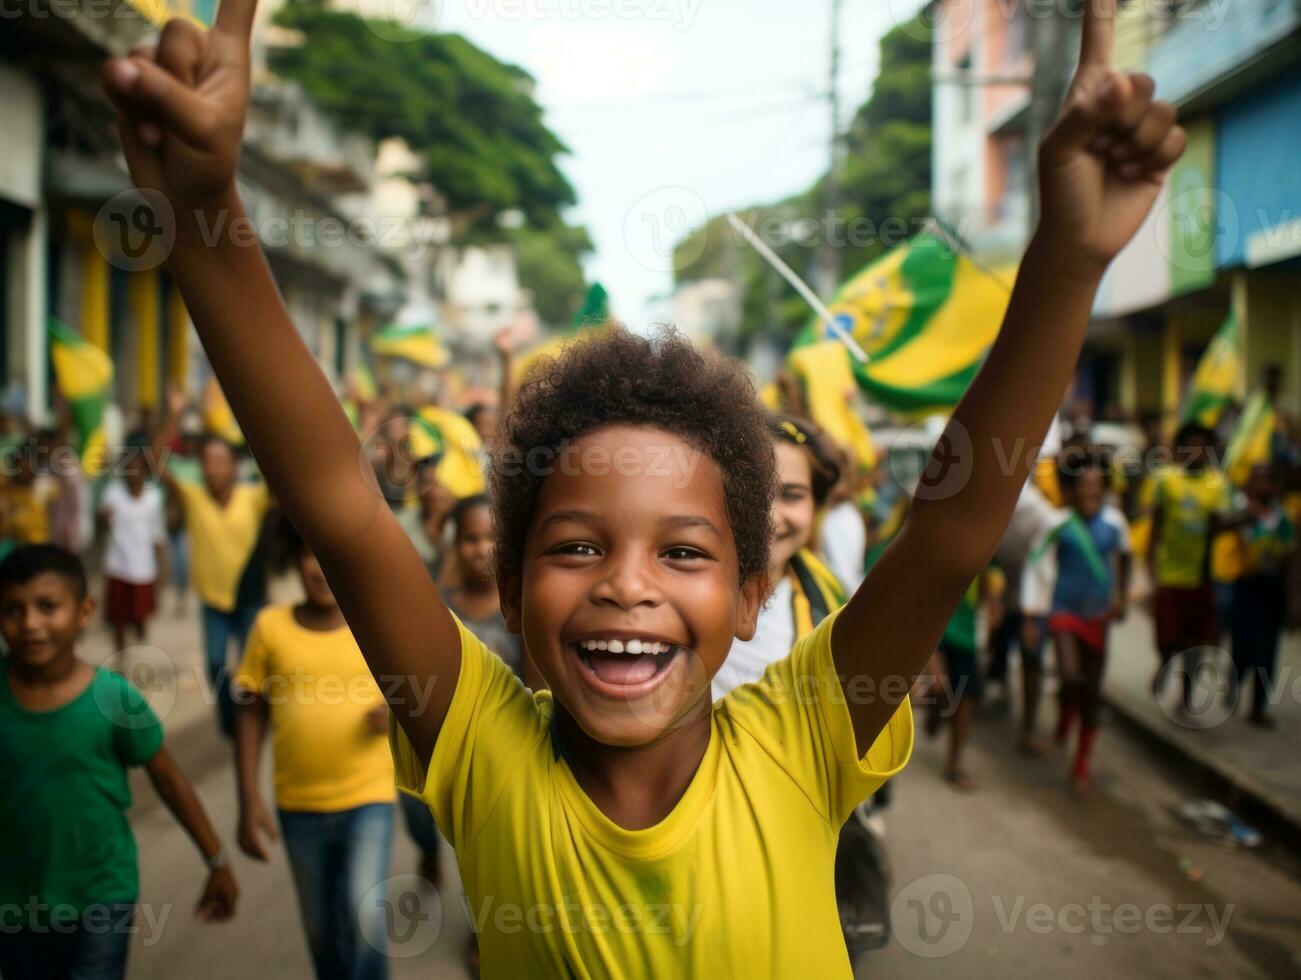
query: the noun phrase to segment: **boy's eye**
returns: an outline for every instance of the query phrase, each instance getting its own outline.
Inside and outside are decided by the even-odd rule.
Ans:
[[[585,557],[600,555],[598,549],[594,546],[590,544],[579,542],[574,542],[559,546],[552,551],[553,554],[575,555]]]
[[[678,561],[698,559],[707,559],[708,555],[694,548],[679,546],[664,551],[664,557],[670,560]]]

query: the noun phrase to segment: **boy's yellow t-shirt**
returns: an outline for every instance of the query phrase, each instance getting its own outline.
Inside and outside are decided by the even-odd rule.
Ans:
[[[275,605],[260,612],[249,635],[243,660],[232,682],[243,690],[260,693],[269,703],[274,755],[276,805],[282,810],[316,812],[335,812],[373,803],[392,803],[396,798],[393,759],[386,739],[371,726],[366,714],[385,702],[348,627],[327,631],[308,630],[297,623],[290,605]]]
[[[256,547],[263,518],[269,506],[269,493],[264,483],[237,483],[225,508],[219,506],[203,484],[179,480],[176,484],[182,497],[187,531],[190,541],[190,572],[195,590],[205,605],[227,612],[234,608],[240,580]]]
[[[1156,482],[1154,503],[1162,509],[1161,537],[1155,558],[1155,579],[1158,586],[1193,588],[1203,585],[1209,524],[1212,516],[1228,510],[1231,505],[1232,487],[1222,472],[1212,469],[1191,473],[1178,468],[1171,468],[1161,473]]]
[[[834,861],[840,828],[852,809],[907,763],[913,740],[911,706],[905,701],[862,761],[858,759],[851,722],[831,655],[832,614],[755,684],[740,687],[714,704],[710,744],[693,780],[672,812],[652,829],[626,830],[613,823],[587,797],[550,737],[554,705],[549,692],[529,693],[503,662],[462,626],[462,663],[456,691],[426,774],[401,728],[389,721],[400,789],[424,798],[458,856],[471,923],[479,935],[483,976],[595,978],[804,976],[821,978],[851,976],[834,893]]]

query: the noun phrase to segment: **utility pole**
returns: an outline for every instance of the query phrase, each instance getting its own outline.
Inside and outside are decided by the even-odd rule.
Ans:
[[[822,239],[818,260],[815,285],[818,295],[828,303],[840,283],[840,256],[835,245],[830,241],[831,226],[839,203],[839,178],[845,150],[840,121],[839,75],[840,71],[840,28],[842,0],[831,0],[830,59],[828,93],[831,132],[829,168],[824,183],[822,204],[823,218]]]
[[[1024,12],[1032,61],[1025,144],[1028,203],[1027,242],[1033,233],[1038,221],[1039,202],[1037,194],[1038,147],[1058,115],[1075,63],[1072,44],[1078,18],[1064,16],[1054,0],[1025,0]]]

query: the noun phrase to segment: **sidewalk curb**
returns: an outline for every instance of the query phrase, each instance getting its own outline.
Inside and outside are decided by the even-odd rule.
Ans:
[[[1172,722],[1154,717],[1144,706],[1140,706],[1131,698],[1104,691],[1102,699],[1126,727],[1165,754],[1175,757],[1226,792],[1235,807],[1240,801],[1249,805],[1251,820],[1262,816],[1272,825],[1271,831],[1283,838],[1294,848],[1301,849],[1301,812],[1290,802],[1243,771],[1230,765],[1214,753],[1189,744],[1187,739],[1177,737],[1171,730]]]

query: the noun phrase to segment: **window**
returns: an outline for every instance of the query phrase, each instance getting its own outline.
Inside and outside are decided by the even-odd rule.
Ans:
[[[959,112],[960,120],[963,125],[969,125],[974,117],[975,95],[975,86],[972,81],[971,76],[973,67],[971,54],[969,52],[958,65],[960,101],[960,108]]]

